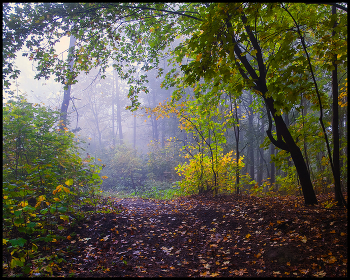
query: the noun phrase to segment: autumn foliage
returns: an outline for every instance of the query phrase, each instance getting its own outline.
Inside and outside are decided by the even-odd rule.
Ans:
[[[218,155],[217,160],[213,163],[208,155],[196,154],[193,159],[189,159],[189,163],[180,164],[176,167],[177,173],[182,177],[182,181],[179,184],[184,194],[211,193],[221,194],[224,193],[233,193],[236,189],[236,180],[237,170],[241,169],[244,165],[242,159],[239,160],[238,165],[232,155],[232,151],[224,155]]]
[[[88,161],[83,162],[76,147],[73,133],[66,131],[59,131],[55,128],[59,120],[58,113],[40,105],[29,103],[21,96],[17,101],[11,100],[4,105],[3,110],[3,228],[3,250],[7,268],[17,271],[17,275],[31,275],[40,271],[52,274],[53,268],[65,260],[54,251],[55,244],[66,237],[62,234],[69,224],[81,218],[83,205],[96,205],[98,187],[102,181],[98,174],[101,168]]]

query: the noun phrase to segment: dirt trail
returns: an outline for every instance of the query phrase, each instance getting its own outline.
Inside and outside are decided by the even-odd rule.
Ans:
[[[305,262],[308,256],[304,250],[298,234],[294,239],[286,230],[291,231],[298,227],[300,231],[308,230],[300,219],[293,221],[289,219],[286,224],[280,223],[287,228],[274,228],[273,225],[277,226],[277,220],[282,220],[283,212],[280,208],[273,212],[269,208],[252,200],[249,207],[244,201],[234,201],[230,199],[205,199],[187,198],[174,201],[158,201],[138,199],[118,199],[114,201],[122,207],[122,212],[118,214],[97,214],[89,221],[74,229],[75,234],[72,239],[75,249],[67,253],[71,258],[71,265],[70,273],[78,277],[112,277],[131,276],[160,277],[217,276],[221,277],[244,276],[272,276],[276,273],[293,276],[293,270],[299,276],[303,275],[299,269],[310,269],[310,261]],[[320,248],[316,245],[309,254],[316,256]],[[322,271],[326,269],[322,261]],[[69,274],[61,272],[60,276]]]

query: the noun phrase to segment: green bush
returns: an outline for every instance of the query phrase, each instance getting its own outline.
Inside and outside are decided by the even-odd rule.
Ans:
[[[74,140],[74,134],[66,130],[60,131],[56,128],[59,122],[59,113],[48,108],[35,104],[28,103],[22,96],[15,100],[11,100],[3,105],[3,242],[4,266],[6,275],[31,275],[36,272],[45,275],[52,275],[54,269],[60,262],[64,261],[53,248],[60,240],[65,238],[64,231],[72,218],[81,215],[80,206],[86,202],[95,203],[97,198],[99,187],[102,181],[97,173],[100,172],[101,167],[90,164],[88,160],[83,161],[79,156]]]
[[[142,156],[134,149],[125,144],[116,146],[116,147],[108,152],[111,154],[111,155],[106,163],[106,166],[103,171],[103,175],[105,175],[109,178],[103,183],[103,189],[106,190],[118,191],[133,192],[137,193],[140,187],[142,187],[143,183],[146,178],[147,170],[147,166]]]

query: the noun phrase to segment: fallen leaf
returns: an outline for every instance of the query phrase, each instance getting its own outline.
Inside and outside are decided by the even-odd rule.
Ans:
[[[314,272],[313,276],[318,277],[322,277],[326,276],[326,273],[323,271],[319,271],[315,273]]]

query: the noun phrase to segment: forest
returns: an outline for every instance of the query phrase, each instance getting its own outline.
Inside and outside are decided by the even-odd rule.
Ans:
[[[3,277],[172,277],[347,277],[347,133],[348,129],[347,64],[347,3],[149,3],[3,3]]]

